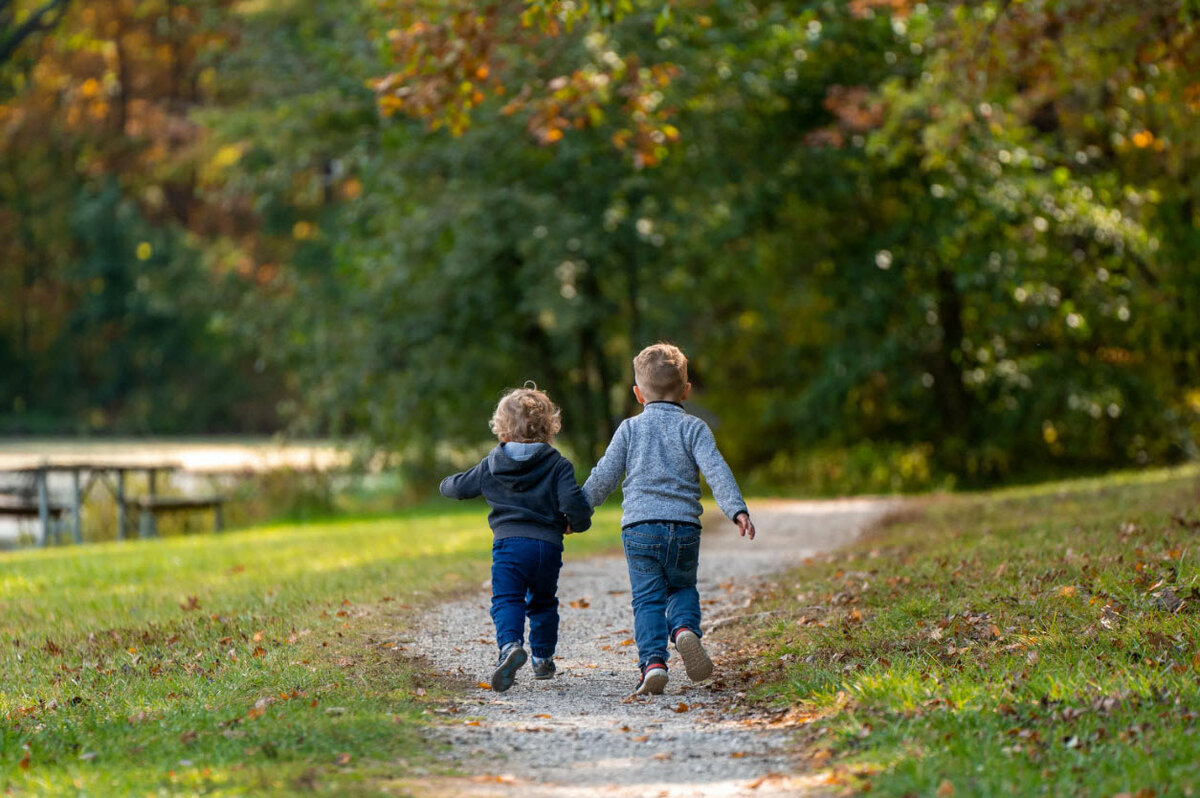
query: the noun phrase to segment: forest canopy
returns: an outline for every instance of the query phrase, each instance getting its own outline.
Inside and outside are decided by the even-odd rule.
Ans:
[[[693,410],[711,422],[730,460],[770,484],[919,489],[949,478],[964,484],[1194,458],[1200,421],[1200,1],[987,0],[983,2],[666,0],[468,2],[464,0],[98,0],[91,2],[1,0],[0,21],[0,428],[9,433],[194,433],[290,431],[355,438],[429,468],[453,451],[486,441],[489,411],[502,389],[533,379],[564,406],[564,440],[582,463],[600,454],[615,423],[634,410],[629,359],[657,339],[676,341],[692,357]]]

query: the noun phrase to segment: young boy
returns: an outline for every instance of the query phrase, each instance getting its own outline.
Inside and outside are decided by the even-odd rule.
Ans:
[[[525,621],[528,617],[534,679],[552,679],[556,670],[553,660],[559,625],[557,583],[562,561],[563,533],[588,530],[592,513],[576,481],[573,465],[551,445],[562,424],[560,411],[543,392],[525,387],[508,392],[498,403],[489,425],[500,442],[479,464],[467,471],[445,478],[439,491],[448,498],[465,499],[483,496],[491,509],[488,520],[494,536],[492,552],[492,616],[500,651],[498,665],[491,678],[491,689],[500,693],[512,687],[517,670],[529,659],[523,646]]]
[[[675,345],[660,343],[643,349],[634,360],[635,396],[645,409],[640,415],[624,420],[582,489],[592,508],[602,503],[624,478],[622,537],[632,589],[632,601],[640,678],[635,694],[661,694],[667,683],[668,640],[673,641],[690,679],[698,682],[710,676],[714,665],[701,644],[701,614],[696,581],[700,542],[700,472],[704,475],[721,510],[739,526],[742,535],[754,539],[755,530],[734,477],[717,448],[712,432],[702,420],[688,414],[680,403],[690,394],[685,354]]]

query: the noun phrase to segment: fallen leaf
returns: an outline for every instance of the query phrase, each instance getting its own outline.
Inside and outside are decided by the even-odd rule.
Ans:
[[[859,624],[863,622],[863,617],[860,611],[854,608],[847,617],[847,621],[850,623]]]
[[[197,596],[193,595],[189,595],[186,599],[185,603],[181,603],[180,606],[184,611],[193,611],[201,608],[200,602]]]
[[[552,718],[551,714],[544,713],[540,713],[533,716],[536,718],[540,718],[547,719]]]
[[[569,606],[576,609],[584,609],[590,607],[590,602],[585,598],[581,598],[574,601],[569,602]]]
[[[688,704],[681,702],[672,708],[673,711],[677,713],[683,713],[687,712],[691,709]]]
[[[631,638],[629,638],[620,642],[619,645],[624,646],[629,646],[634,644],[635,640]]]
[[[481,681],[477,683],[477,688],[484,690],[491,690],[490,684],[486,682]]]
[[[23,771],[28,771],[30,768],[30,753],[26,751],[23,757],[18,763],[18,767]]]
[[[264,632],[258,630],[253,636],[252,641],[256,643],[261,642],[264,637]]]
[[[648,735],[641,735],[643,736],[632,737],[632,741],[641,743],[642,742],[646,742],[650,739]]]
[[[673,753],[669,751],[661,752],[654,754],[653,758],[659,761],[667,761],[673,758]]]
[[[937,798],[948,798],[955,795],[956,791],[953,784],[947,779],[941,782],[936,792]]]
[[[746,752],[742,751],[739,751],[730,753],[730,758],[743,758],[747,756]]]
[[[342,753],[337,756],[335,761],[337,765],[344,766],[349,764],[352,760],[352,756],[348,753]]]
[[[1066,598],[1074,597],[1076,595],[1077,591],[1076,587],[1072,585],[1061,586],[1059,592],[1059,596]],[[943,781],[943,786],[950,783],[947,781]],[[950,789],[953,789],[952,784]]]
[[[255,658],[260,658],[266,655],[266,650],[260,646],[256,646],[252,653]]]
[[[470,720],[468,721],[464,721],[465,726],[475,727],[479,727],[482,723],[478,720]]]

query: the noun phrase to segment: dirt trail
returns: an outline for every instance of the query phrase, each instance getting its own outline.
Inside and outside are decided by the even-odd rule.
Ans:
[[[429,795],[642,798],[725,797],[804,794],[808,784],[788,755],[789,731],[747,724],[736,709],[737,694],[705,684],[691,685],[673,651],[669,684],[663,696],[626,701],[637,680],[628,579],[623,557],[567,561],[560,579],[561,620],[556,679],[534,682],[526,665],[513,688],[502,695],[474,688],[433,732],[434,742],[451,745],[444,758],[473,776],[424,784]],[[698,578],[707,629],[716,620],[719,627],[703,639],[720,672],[724,650],[719,620],[753,612],[752,596],[771,575],[807,557],[845,544],[897,505],[891,500],[854,499],[823,502],[769,502],[750,507],[760,533],[753,543],[739,537],[734,526],[723,518],[706,519]],[[414,637],[403,640],[406,651],[428,658],[438,672],[473,683],[488,680],[495,663],[494,631],[488,613],[490,594],[482,587],[474,597],[438,608]]]

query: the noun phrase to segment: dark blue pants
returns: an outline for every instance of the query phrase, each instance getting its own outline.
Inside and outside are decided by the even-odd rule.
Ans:
[[[523,643],[526,616],[529,621],[529,637],[531,653],[537,658],[551,658],[556,648],[559,618],[558,612],[557,583],[562,563],[562,550],[550,542],[530,538],[508,537],[495,540],[493,546],[491,616],[495,624],[497,644],[501,648],[512,642]]]
[[[668,653],[668,641],[679,629],[686,628],[700,634],[701,611],[696,585],[700,543],[700,527],[687,524],[645,523],[623,530],[622,539],[631,582],[635,637],[641,668],[654,658],[666,664]]]

